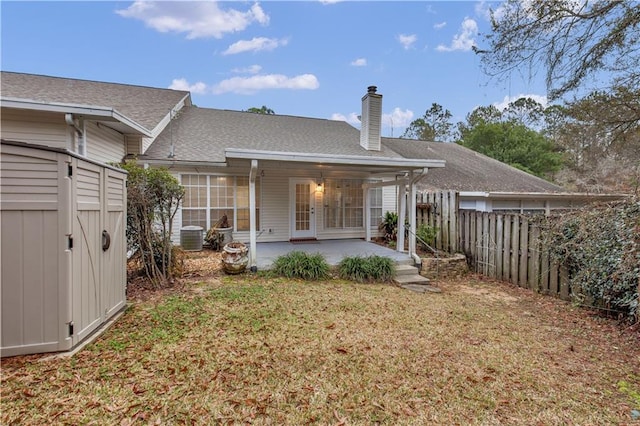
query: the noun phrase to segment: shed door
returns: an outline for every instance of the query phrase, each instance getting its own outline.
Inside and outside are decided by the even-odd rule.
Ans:
[[[126,245],[125,229],[126,225],[126,174],[108,169],[104,169],[104,176],[105,182],[103,191],[104,225],[101,235],[102,271],[102,303],[106,320],[119,311],[126,303]]]
[[[315,227],[315,185],[313,180],[309,179],[291,179],[290,184],[291,234],[291,239],[308,238],[316,238]]]
[[[83,339],[100,325],[102,320],[101,309],[101,298],[100,277],[102,227],[101,218],[101,204],[102,168],[97,165],[74,158],[74,166],[73,176],[75,197],[73,198],[75,205],[73,229],[72,284],[73,290],[71,296],[72,317],[74,330],[73,335],[73,341],[74,345]]]

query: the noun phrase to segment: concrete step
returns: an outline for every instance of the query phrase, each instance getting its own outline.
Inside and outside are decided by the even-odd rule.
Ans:
[[[396,267],[396,271],[395,275],[396,277],[406,275],[419,275],[419,271],[418,267],[412,265],[406,264],[397,264]]]
[[[396,283],[401,285],[406,284],[414,284],[427,285],[430,283],[429,279],[418,274],[407,274],[405,275],[397,275],[394,279]]]
[[[430,285],[416,284],[406,284],[400,286],[404,289],[405,289],[418,293],[441,293],[441,290],[438,288]]]

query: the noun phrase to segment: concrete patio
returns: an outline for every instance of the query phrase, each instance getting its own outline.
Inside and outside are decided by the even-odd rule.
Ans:
[[[394,260],[399,264],[408,264],[413,265],[413,260],[408,253],[401,253],[386,247],[360,239],[345,239],[343,240],[322,240],[299,242],[279,242],[257,243],[257,264],[258,270],[265,270],[270,268],[277,257],[281,256],[293,251],[302,251],[311,254],[319,253],[323,255],[329,264],[333,266],[337,265],[344,258],[350,256],[362,256],[377,255],[387,257]]]

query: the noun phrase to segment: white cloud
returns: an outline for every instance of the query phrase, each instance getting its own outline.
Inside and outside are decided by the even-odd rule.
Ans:
[[[437,30],[444,28],[447,24],[447,22],[446,21],[442,21],[444,22],[434,24],[433,28]]]
[[[270,51],[280,46],[284,46],[288,44],[288,39],[271,39],[263,37],[259,37],[249,40],[242,40],[232,44],[221,54],[228,55],[241,53],[249,51]]]
[[[411,48],[413,44],[417,41],[417,37],[415,34],[409,35],[400,34],[397,38],[400,43],[402,44],[404,49],[407,50]]]
[[[178,79],[173,79],[169,89],[178,90],[189,91],[196,94],[206,94],[209,90],[206,84],[202,82],[197,82],[193,84],[189,84],[187,80],[183,78]]]
[[[353,61],[352,61],[350,65],[358,67],[363,67],[367,65],[367,61],[366,58],[358,58]]]
[[[345,0],[319,0],[321,4],[327,5],[330,4],[334,4],[339,3]]]
[[[442,52],[449,51],[470,51],[475,44],[474,38],[478,33],[478,26],[475,20],[467,17],[464,20],[461,25],[460,31],[454,36],[450,46],[439,45],[435,49]]]
[[[414,116],[413,111],[409,110],[402,110],[396,106],[390,114],[382,114],[382,124],[386,126],[390,127],[394,129],[402,129],[402,132],[410,124]]]
[[[175,1],[150,1],[138,0],[125,9],[116,10],[116,13],[123,17],[141,20],[149,27],[161,32],[187,33],[187,39],[206,38],[210,37],[221,38],[227,33],[232,33],[244,30],[254,22],[265,25],[269,23],[269,17],[256,2],[249,10],[244,11],[233,9],[222,10],[216,1],[179,2]]]
[[[218,94],[226,93],[251,94],[261,90],[270,89],[310,90],[314,90],[319,87],[319,83],[315,75],[311,74],[305,74],[293,77],[289,77],[279,74],[272,74],[268,75],[259,75],[248,77],[235,77],[219,82],[213,89],[213,93]]]
[[[353,112],[351,113],[350,113],[346,116],[340,113],[334,113],[332,114],[330,119],[332,120],[339,121],[344,121],[352,125],[359,127],[360,125],[360,121],[358,118],[359,114]]]
[[[545,95],[527,94],[520,94],[516,96],[505,96],[502,101],[494,102],[493,104],[498,110],[502,111],[507,108],[510,103],[515,101],[521,98],[530,98],[539,103],[544,107],[547,107],[548,103],[548,99]]]
[[[235,68],[231,70],[233,73],[242,74],[256,74],[262,70],[262,66],[258,65],[251,65],[251,66],[243,68]]]

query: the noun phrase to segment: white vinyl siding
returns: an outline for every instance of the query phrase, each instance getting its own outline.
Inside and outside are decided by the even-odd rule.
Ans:
[[[36,144],[65,149],[70,148],[71,134],[68,125],[66,125],[63,114],[46,112],[25,111],[3,108],[1,112],[0,135],[2,139]]]
[[[114,130],[95,122],[86,122],[85,127],[85,135],[87,147],[87,158],[96,161],[104,163],[121,162],[125,154],[125,140],[124,135]]]

